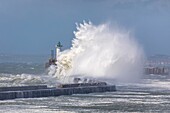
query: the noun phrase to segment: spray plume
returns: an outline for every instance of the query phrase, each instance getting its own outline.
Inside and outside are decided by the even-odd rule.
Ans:
[[[140,74],[141,75],[143,67],[144,56],[143,51],[139,45],[134,39],[131,35],[130,32],[122,31],[119,29],[110,27],[109,24],[102,24],[97,26],[93,25],[90,21],[89,23],[83,22],[83,24],[81,24],[77,25],[77,31],[74,31],[75,37],[72,41],[72,46],[71,48],[60,53],[58,57],[57,67],[55,75],[57,78],[63,80],[70,77],[74,77],[77,76],[82,77],[86,77],[98,79],[108,79],[113,80],[111,79],[128,80],[136,78],[138,78]]]

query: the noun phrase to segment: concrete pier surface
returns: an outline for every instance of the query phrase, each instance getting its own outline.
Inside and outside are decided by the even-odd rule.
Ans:
[[[26,86],[10,87],[6,87],[0,88],[0,100],[4,100],[20,98],[35,98],[42,97],[59,96],[64,95],[81,94],[95,93],[100,92],[111,92],[116,91],[116,86],[114,85],[106,85],[106,83],[102,82],[104,83],[98,84],[87,84],[89,83],[83,84],[85,83],[79,84],[66,84],[60,85],[64,87],[56,87],[58,88],[52,87],[54,88],[49,88],[45,85],[41,86]]]
[[[36,86],[25,86],[11,87],[0,87],[0,92],[5,91],[15,91],[28,90],[34,90],[43,89],[47,89],[47,85],[40,85]]]

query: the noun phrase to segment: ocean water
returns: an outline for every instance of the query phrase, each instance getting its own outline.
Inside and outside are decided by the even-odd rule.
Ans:
[[[152,75],[146,76],[146,75],[136,83],[116,83],[117,88],[116,92],[97,93],[87,94],[77,94],[69,96],[64,96],[41,98],[32,98],[22,99],[8,100],[0,101],[0,113],[59,113],[57,112],[66,113],[72,113],[86,112],[88,113],[95,112],[107,113],[122,112],[170,112],[170,79],[168,76],[158,75]],[[1,56],[0,63],[0,87],[5,86],[33,85],[44,84],[51,85],[55,85],[54,78],[53,78],[46,74],[46,71],[44,67],[45,61],[49,58],[45,57],[28,57],[22,56],[18,57],[10,56]]]

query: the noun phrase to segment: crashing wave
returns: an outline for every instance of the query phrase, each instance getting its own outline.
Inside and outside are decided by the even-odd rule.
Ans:
[[[75,38],[72,41],[72,46],[70,49],[60,52],[57,59],[57,68],[53,69],[52,69],[55,74],[53,75],[63,82],[67,81],[67,82],[72,78],[79,76],[87,78],[104,79],[133,79],[138,78],[142,73],[144,57],[144,54],[142,49],[139,45],[135,40],[129,31],[124,31],[120,29],[112,27],[108,24],[102,24],[97,26],[92,24],[91,22],[87,23],[85,22],[82,24],[77,25],[77,31],[74,31]]]

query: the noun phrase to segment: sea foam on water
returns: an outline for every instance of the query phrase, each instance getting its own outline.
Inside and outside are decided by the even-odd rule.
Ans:
[[[133,37],[129,31],[127,31],[112,27],[108,24],[94,25],[90,22],[89,23],[83,22],[83,24],[81,24],[77,25],[77,31],[74,32],[75,37],[72,41],[72,47],[69,49],[61,52],[58,57],[57,67],[55,75],[58,79],[63,80],[68,79],[66,78],[73,77],[92,78],[101,80],[105,79],[114,80],[114,79],[121,80],[130,80],[138,78],[142,74],[143,68],[144,54],[142,49]]]

